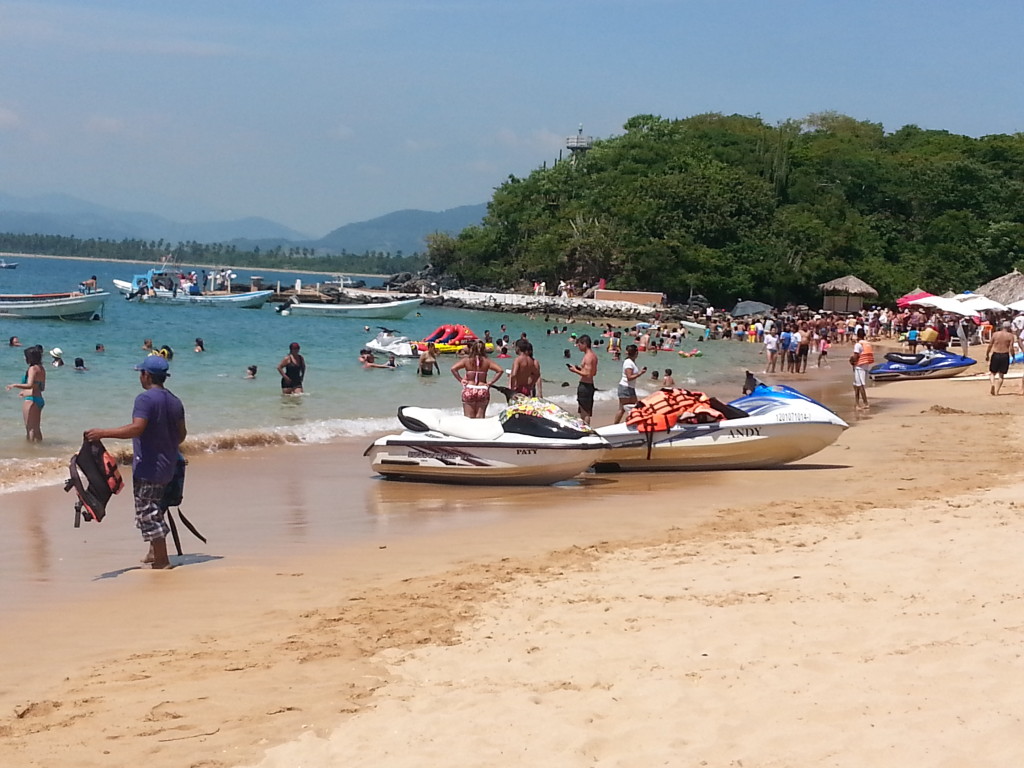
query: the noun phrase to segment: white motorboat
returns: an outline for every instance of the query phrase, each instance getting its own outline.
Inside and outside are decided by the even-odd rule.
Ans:
[[[113,283],[116,289],[129,300],[133,299],[143,303],[168,304],[183,304],[245,308],[261,308],[273,294],[272,290],[237,292],[226,290],[203,291],[199,286],[187,281],[183,283],[183,276],[163,269],[151,269],[145,274],[135,275],[131,281],[114,279]]]
[[[0,259],[0,269],[16,269],[20,263],[17,262],[8,262],[4,259]]]
[[[101,319],[106,300],[111,295],[107,292],[100,291],[89,293],[72,292],[44,294],[14,294],[0,295],[0,317],[69,320],[86,320]]]
[[[418,357],[419,353],[415,342],[411,342],[406,336],[397,335],[396,331],[382,327],[380,331],[375,338],[365,343],[364,347],[377,353],[386,354],[393,354],[397,357]]]
[[[686,390],[663,390],[641,401],[624,423],[598,428],[597,432],[609,442],[610,449],[594,468],[596,472],[737,469],[748,469],[777,467],[812,455],[835,442],[848,425],[830,409],[793,389],[782,385],[771,386],[754,381],[751,393],[729,403],[704,396],[704,403],[695,408],[689,398],[684,398],[684,412],[675,414],[677,420],[669,426],[657,414],[645,424],[639,408],[646,402],[664,414],[672,414],[663,395]]]
[[[545,485],[567,480],[587,469],[605,453],[608,443],[587,425],[548,401],[516,395],[498,416],[481,419],[471,419],[435,409],[404,406],[399,408],[398,418],[407,431],[379,438],[364,453],[370,460],[373,470],[387,478],[449,483],[495,485]]]
[[[422,304],[423,298],[378,302],[354,303],[306,303],[293,300],[279,307],[277,311],[283,316],[292,315],[388,319],[402,319],[409,315],[414,309]]]

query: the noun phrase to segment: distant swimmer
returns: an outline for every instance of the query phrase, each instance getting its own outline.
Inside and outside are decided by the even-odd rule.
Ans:
[[[243,377],[246,379],[255,379],[257,376],[258,366],[254,364],[247,367],[245,376]]]
[[[198,336],[195,340],[195,345],[194,352],[205,352],[205,343],[203,339]]]
[[[281,378],[281,386],[282,394],[303,394],[303,383],[306,370],[306,364],[304,358],[300,353],[300,345],[296,342],[292,342],[289,346],[289,354],[276,366]]]

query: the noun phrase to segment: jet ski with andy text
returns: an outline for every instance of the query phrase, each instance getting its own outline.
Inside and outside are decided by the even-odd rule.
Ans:
[[[534,397],[513,396],[497,416],[475,420],[438,409],[407,406],[399,407],[398,418],[406,431],[377,439],[364,453],[370,460],[372,469],[386,478],[462,484],[498,485],[545,485],[567,480],[587,469],[603,455],[609,444],[588,425],[550,402]]]
[[[748,372],[743,396],[727,403],[702,393],[679,389],[663,389],[645,397],[632,409],[623,423],[598,428],[597,432],[609,442],[610,448],[594,467],[596,472],[737,469],[754,469],[780,466],[814,454],[835,442],[848,426],[844,420],[824,405],[788,386],[763,384]]]
[[[873,381],[887,381],[905,379],[928,379],[954,377],[975,363],[974,359],[950,352],[929,349],[921,353],[909,354],[890,352],[885,355],[885,362],[873,366],[867,373]]]

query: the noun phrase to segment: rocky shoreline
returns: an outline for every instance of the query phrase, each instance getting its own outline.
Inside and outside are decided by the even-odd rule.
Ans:
[[[654,307],[630,302],[601,300],[586,298],[567,298],[551,296],[458,290],[449,290],[437,295],[424,296],[424,304],[459,309],[470,309],[523,314],[539,314],[572,317],[580,316],[623,319],[639,321],[667,320],[671,321],[692,320],[694,315],[684,307]]]

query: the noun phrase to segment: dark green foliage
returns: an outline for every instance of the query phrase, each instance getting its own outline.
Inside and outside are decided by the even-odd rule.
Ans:
[[[175,244],[163,241],[84,239],[55,235],[0,234],[0,251],[18,253],[102,259],[129,260],[157,263],[170,254],[178,264],[196,266],[200,265],[310,271],[327,273],[391,274],[404,271],[418,271],[426,264],[426,256],[392,257],[385,253],[349,254],[317,256],[311,248],[294,247],[287,249],[280,246],[264,251],[257,247],[250,251],[239,250],[230,244],[188,242]]]
[[[628,119],[620,136],[596,142],[585,156],[538,169],[525,178],[511,177],[496,190],[484,222],[453,237],[437,236],[429,242],[428,259],[461,282],[502,287],[526,280],[594,282],[604,277],[611,288],[660,290],[677,300],[697,291],[723,307],[740,298],[779,303],[789,301],[821,302],[817,284],[852,273],[876,287],[886,302],[917,286],[936,292],[973,288],[1024,263],[1024,134],[972,138],[908,125],[887,136],[881,126],[828,111],[772,126],[753,116],[707,114],[674,121],[647,114]]]

